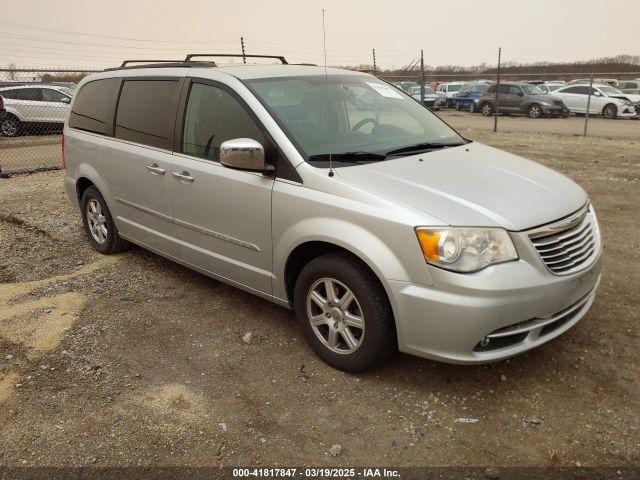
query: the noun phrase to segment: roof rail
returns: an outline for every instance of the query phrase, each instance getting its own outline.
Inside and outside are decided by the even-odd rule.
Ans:
[[[128,65],[126,64],[135,63],[181,63],[181,60],[124,60],[120,66],[120,68],[124,68]]]
[[[284,56],[268,55],[264,55],[244,54],[246,55],[239,54],[217,53],[200,53],[196,54],[191,54],[187,55],[184,61],[186,62],[191,61],[192,58],[197,57],[233,57],[252,58],[270,58],[280,60],[282,64],[288,64],[288,63]]]
[[[169,60],[126,60],[118,67],[106,68],[105,71],[111,71],[125,69],[150,68],[173,67],[216,67],[215,62],[199,61]],[[132,63],[142,63],[138,65],[127,65]]]

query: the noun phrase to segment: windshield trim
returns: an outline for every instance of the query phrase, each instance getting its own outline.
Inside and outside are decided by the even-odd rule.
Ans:
[[[249,82],[272,81],[292,79],[298,76],[280,76],[278,77],[263,77],[259,78],[243,79],[236,77],[262,106],[302,157],[304,162],[313,165],[309,158],[311,157],[285,126],[273,110],[257,93],[254,88]],[[415,102],[448,127],[466,143],[471,143],[472,141],[468,139],[447,122],[433,112],[424,104],[390,82],[386,80],[373,75],[363,74],[360,76],[376,79],[394,88],[401,95]],[[390,156],[386,159],[382,159],[379,161],[386,161],[397,157]],[[336,74],[331,74],[330,77],[342,76],[344,75]],[[347,72],[344,76],[351,76]]]

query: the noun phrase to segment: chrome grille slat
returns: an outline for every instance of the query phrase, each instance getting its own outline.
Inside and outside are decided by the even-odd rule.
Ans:
[[[559,255],[563,257],[557,260],[550,259],[546,257],[542,257],[547,265],[552,265],[563,262],[566,262],[568,258],[572,260],[576,257],[580,255],[593,246],[593,242],[589,241],[574,248],[566,251]],[[552,258],[559,258],[557,255]],[[590,239],[594,238],[591,235]]]
[[[566,231],[561,235],[556,234],[535,239],[533,241],[536,246],[544,246],[556,243],[559,243],[576,234],[577,233],[573,231],[581,227],[583,231],[589,227],[586,225],[580,225],[577,227],[575,227]],[[551,239],[547,241],[540,241],[546,239]]]
[[[567,218],[536,229],[529,232],[530,239],[539,256],[547,268],[553,273],[560,275],[566,275],[587,267],[595,258],[598,250],[599,240],[597,228],[594,224],[594,217],[590,209],[586,207]]]
[[[579,240],[590,233],[590,229],[588,225],[586,225],[576,238],[569,239],[569,241],[561,242],[553,242],[560,244],[568,245]],[[546,252],[555,250],[563,247],[559,246],[555,246],[550,248],[542,248],[538,249],[538,251],[546,253]],[[540,244],[534,243],[534,245],[538,246]]]

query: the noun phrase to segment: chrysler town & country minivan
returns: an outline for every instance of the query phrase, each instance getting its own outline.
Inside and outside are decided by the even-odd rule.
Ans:
[[[64,130],[65,187],[71,200],[82,216],[89,243],[104,255],[121,251],[131,242],[202,273],[294,310],[308,344],[326,362],[345,371],[361,371],[388,359],[397,351],[451,363],[476,364],[513,357],[559,336],[582,319],[591,306],[600,277],[602,242],[594,210],[585,191],[565,176],[524,158],[466,139],[413,98],[372,75],[317,66],[281,64],[221,66],[189,57],[184,61],[124,66],[87,76],[78,86]]]

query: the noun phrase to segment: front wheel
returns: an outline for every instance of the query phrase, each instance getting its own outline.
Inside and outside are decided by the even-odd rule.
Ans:
[[[489,116],[493,114],[493,109],[492,105],[488,102],[486,102],[481,105],[481,113],[485,116]]]
[[[358,259],[348,254],[340,252],[326,254],[311,261],[302,270],[296,282],[294,296],[294,303],[296,316],[306,339],[315,353],[331,366],[349,372],[360,372],[377,365],[391,358],[397,350],[397,342],[392,311],[385,291],[375,275]]]
[[[103,254],[109,254],[121,252],[128,248],[129,243],[120,237],[116,226],[110,212],[104,199],[99,191],[96,187],[92,186],[84,191],[81,201],[84,228],[88,238],[94,249]]]
[[[540,118],[542,115],[542,110],[539,104],[533,104],[528,107],[528,116],[531,118]]]
[[[602,115],[607,119],[615,119],[617,115],[617,107],[613,104],[608,104],[603,108]]]

